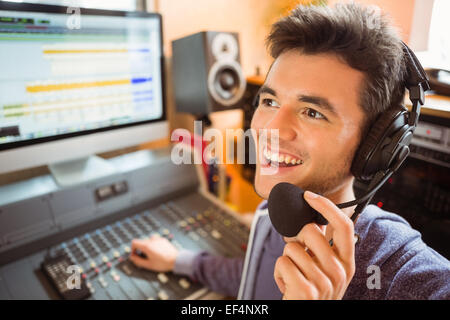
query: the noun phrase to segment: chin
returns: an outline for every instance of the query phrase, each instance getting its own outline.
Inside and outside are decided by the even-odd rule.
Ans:
[[[269,195],[271,191],[274,186],[281,182],[286,182],[294,184],[299,185],[299,173],[290,172],[289,174],[282,172],[272,175],[262,175],[258,166],[256,172],[254,183],[254,188],[257,194],[264,199],[268,199]],[[296,177],[295,181],[293,181],[292,177]],[[279,171],[284,171],[283,169]]]
[[[256,193],[262,198],[267,200],[271,190],[275,184],[271,186],[263,185],[257,182],[256,177],[255,179],[254,188]]]

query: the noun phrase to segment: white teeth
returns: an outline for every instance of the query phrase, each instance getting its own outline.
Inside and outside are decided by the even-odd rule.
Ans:
[[[263,153],[266,159],[272,162],[276,162],[294,165],[303,164],[303,161],[299,159],[294,158],[289,155],[280,155],[276,153],[271,154],[271,151],[264,149]]]

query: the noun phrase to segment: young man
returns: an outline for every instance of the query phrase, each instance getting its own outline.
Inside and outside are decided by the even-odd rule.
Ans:
[[[388,25],[387,21],[375,11],[352,4],[333,7],[300,7],[274,25],[268,39],[269,48],[274,61],[259,94],[259,102],[252,121],[252,129],[279,129],[279,153],[272,152],[270,143],[260,150],[266,159],[256,165],[255,190],[266,200],[272,188],[279,182],[289,182],[309,191],[305,193],[305,200],[330,222],[326,227],[311,223],[306,225],[295,238],[284,238],[275,231],[267,214],[266,202],[262,203],[253,223],[246,260],[213,256],[205,252],[197,253],[176,249],[165,238],[155,237],[148,240],[133,240],[132,250],[139,249],[147,255],[146,260],[134,254],[129,257],[136,265],[156,271],[171,271],[191,276],[216,292],[248,299],[450,299],[450,262],[425,244],[419,234],[402,218],[370,204],[359,216],[354,224],[350,219],[354,208],[339,209],[333,204],[346,202],[355,199],[352,187],[354,179],[351,169],[354,156],[369,127],[382,111],[402,103],[405,91],[404,82],[406,71],[401,42]],[[262,175],[261,170],[276,161],[290,166],[280,165],[276,175]],[[258,134],[254,137],[257,145],[260,138]],[[360,237],[355,245],[355,234]],[[328,245],[333,238],[333,246]]]

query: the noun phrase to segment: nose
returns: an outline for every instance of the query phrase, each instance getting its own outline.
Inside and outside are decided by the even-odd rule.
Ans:
[[[292,120],[295,119],[295,114],[291,112],[290,108],[284,107],[281,106],[267,124],[265,128],[270,132],[270,129],[279,129],[279,140],[291,141],[295,139],[297,135],[295,129],[295,125]]]

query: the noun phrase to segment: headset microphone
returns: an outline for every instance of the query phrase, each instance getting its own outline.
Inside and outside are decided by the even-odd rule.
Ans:
[[[268,205],[269,216],[272,224],[277,231],[282,235],[288,237],[295,237],[306,224],[313,222],[323,225],[328,223],[326,219],[318,212],[311,207],[304,199],[303,195],[304,191],[299,187],[289,183],[281,182],[274,186],[269,194]],[[375,193],[393,173],[393,171],[382,176],[379,180],[371,189],[367,194],[360,198],[352,201],[336,205],[337,207],[342,209],[363,203],[372,198]],[[356,209],[351,218],[353,220],[357,218]]]
[[[404,86],[409,90],[409,97],[412,103],[412,108],[410,112],[403,106],[394,106],[386,110],[377,118],[356,152],[352,164],[351,171],[354,177],[366,186],[364,196],[356,200],[336,205],[341,209],[357,205],[351,218],[353,222],[371,200],[376,192],[402,164],[409,154],[409,145],[418,122],[421,107],[424,103],[424,92],[430,89],[427,76],[416,56],[408,46],[402,42],[407,74]],[[297,186],[283,182],[273,187],[269,195],[268,202],[269,216],[274,227],[282,236],[293,237],[308,223],[315,222],[323,225],[328,223],[320,213],[311,208],[303,197],[303,190]]]

